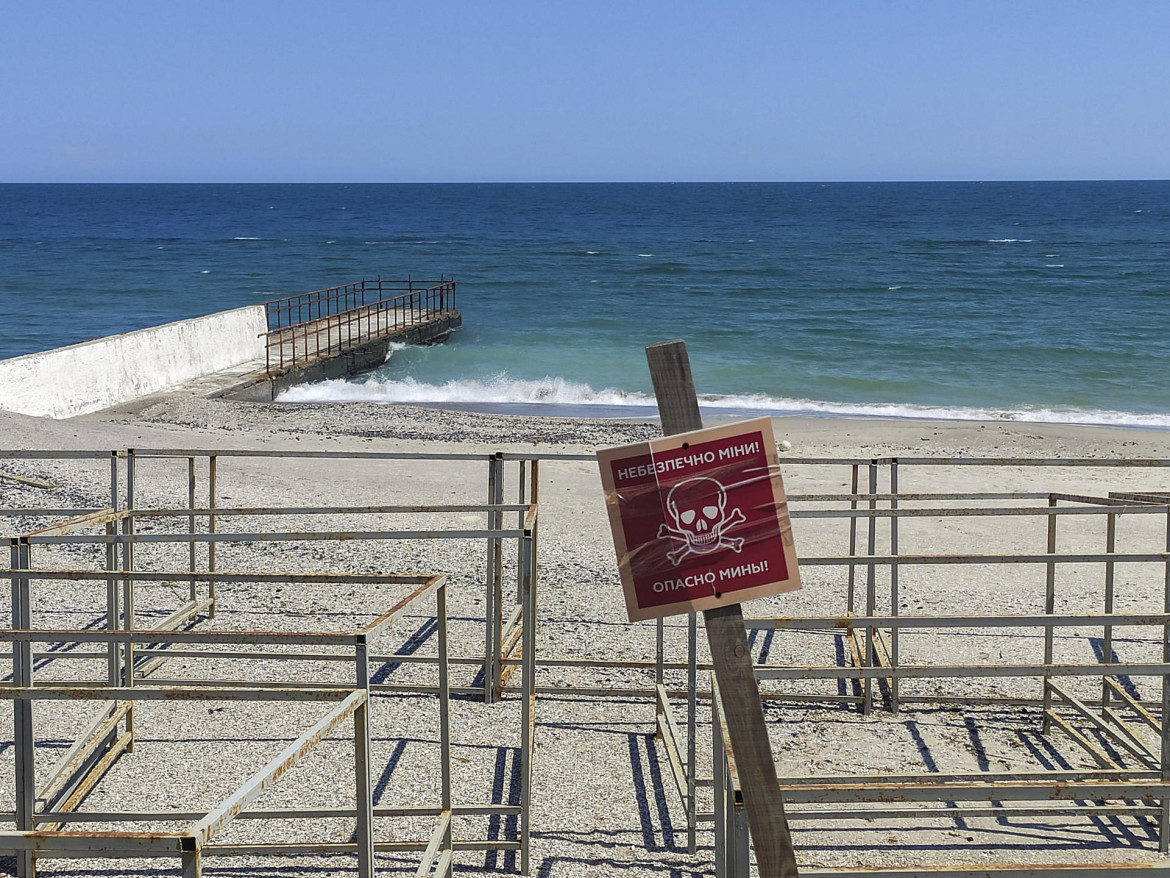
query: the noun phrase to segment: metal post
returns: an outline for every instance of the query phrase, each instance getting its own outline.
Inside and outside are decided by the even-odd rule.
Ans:
[[[712,782],[714,813],[715,858],[715,878],[730,878],[728,870],[727,819],[729,808],[724,747],[718,714],[718,690],[717,683],[712,673],[711,688],[712,761],[713,778]]]
[[[117,576],[111,575],[107,581],[107,630],[115,630],[119,629],[120,601]],[[106,570],[112,574],[118,570],[117,525],[112,521],[106,524]],[[117,686],[120,682],[120,646],[112,639],[107,646],[108,671],[107,676],[109,686]],[[118,451],[112,451],[110,459],[110,508],[116,512],[120,507],[120,500],[118,470]]]
[[[188,532],[191,538],[189,545],[189,569],[192,573],[189,591],[189,599],[193,604],[197,598],[197,582],[194,574],[197,568],[196,545],[194,538],[196,531],[196,522],[195,515],[188,515]],[[196,488],[195,457],[188,457],[188,508],[192,510],[196,509]]]
[[[851,560],[848,567],[847,613],[851,615],[855,613],[855,592],[856,564]],[[855,511],[858,507],[857,497],[859,482],[859,467],[856,463],[852,465],[850,510]],[[849,517],[849,555],[851,559],[856,556],[857,538],[857,517]]]
[[[1170,675],[1164,675],[1162,679],[1162,694],[1160,766],[1161,779],[1164,784],[1170,783]],[[1161,802],[1159,821],[1159,851],[1164,854],[1170,851],[1170,796],[1164,796]],[[1165,563],[1164,586],[1164,612],[1170,613],[1170,557]],[[1170,662],[1170,625],[1163,625],[1163,662]],[[1165,546],[1170,553],[1170,509],[1168,508]]]
[[[118,471],[118,451],[112,451],[110,458],[110,506],[116,512],[119,508]]]
[[[522,459],[518,464],[518,480],[517,503],[523,505],[525,501],[526,485],[526,468],[525,463]],[[516,583],[517,587],[516,596],[517,603],[521,603],[522,583],[523,577],[522,570],[523,566],[522,562],[523,548],[518,540],[517,549],[517,578]],[[526,514],[523,509],[517,512],[517,528],[523,530]]]
[[[117,631],[120,626],[120,601],[119,580],[115,574],[118,570],[117,545],[117,524],[111,520],[104,525],[107,539],[106,548],[106,570],[111,574],[107,581],[106,629],[112,631]],[[112,638],[107,645],[107,681],[110,686],[119,686],[121,681],[120,662],[121,646]]]
[[[1046,563],[1045,613],[1050,615],[1054,613],[1055,597],[1055,562],[1051,561]],[[1052,694],[1050,688],[1050,678],[1046,670],[1043,680],[1043,707],[1042,734],[1048,734],[1051,729],[1051,720],[1049,715],[1052,707]],[[1047,554],[1055,555],[1057,542],[1057,516],[1051,512],[1048,516],[1047,541]],[[1054,631],[1052,625],[1046,625],[1044,636],[1044,665],[1051,665],[1053,661]],[[1056,498],[1050,496],[1048,503],[1049,508],[1053,509],[1057,503]]]
[[[750,834],[747,816],[744,807],[735,807],[731,799],[732,794],[729,790],[728,798],[732,805],[729,809],[731,816],[730,837],[730,871],[734,878],[750,878],[750,861],[749,856]]]
[[[439,688],[441,767],[441,806],[444,811],[451,811],[453,806],[451,789],[452,784],[450,737],[449,653],[446,582],[438,587],[436,598],[437,604],[436,611],[438,632],[439,664]],[[453,839],[450,820],[443,840],[443,849],[450,852],[453,848]]]
[[[655,673],[655,681],[656,685],[662,685],[664,682],[664,623],[662,618],[656,619],[656,650]],[[661,709],[659,709],[659,715],[661,715]]]
[[[536,604],[535,549],[534,537],[531,530],[525,530],[522,539],[526,547],[524,559],[525,563],[523,621],[523,645],[522,650],[523,676],[522,729],[521,756],[521,813],[520,818],[521,874],[530,875],[531,793],[532,763],[534,755],[534,739],[536,696]]]
[[[1114,610],[1115,572],[1115,562],[1110,558],[1105,561],[1105,580],[1104,613],[1111,614]],[[1113,511],[1107,514],[1106,553],[1111,554],[1115,553],[1117,515]],[[1107,663],[1112,661],[1113,649],[1113,625],[1105,625],[1103,630],[1102,647],[1102,661]],[[1102,707],[1108,707],[1110,703],[1111,690],[1103,677],[1102,682]]]
[[[489,536],[488,543],[487,584],[485,604],[485,619],[486,623],[485,650],[484,703],[492,703],[497,700],[500,686],[502,638],[502,538]],[[489,460],[488,505],[499,505],[503,503],[504,463],[502,453],[497,451]],[[494,508],[488,512],[488,530],[501,530],[503,526],[503,514]]]
[[[366,699],[353,713],[355,756],[355,807],[356,817],[355,836],[359,878],[370,878],[374,873],[372,793],[370,779],[371,738],[370,733],[370,684],[368,644],[365,634],[358,634],[355,644],[356,678],[357,689],[364,689]]]
[[[866,614],[867,620],[876,614],[876,566],[871,560],[867,565],[866,598]],[[865,637],[863,667],[876,667],[876,629],[867,624]],[[877,504],[875,497],[877,491],[877,460],[871,460],[869,467],[869,509],[876,512]],[[867,715],[872,711],[873,699],[874,678],[867,676],[862,680],[863,692],[862,712]],[[876,515],[870,514],[868,524],[867,554],[871,557],[876,554]]]
[[[686,777],[687,781],[687,808],[688,852],[693,855],[697,849],[696,833],[697,827],[696,777],[697,773],[696,748],[697,730],[697,614],[693,612],[688,614],[688,658],[687,721],[688,731]]]
[[[126,460],[126,515],[122,521],[123,542],[122,547],[123,594],[122,599],[123,621],[123,629],[129,631],[134,630],[134,602],[132,572],[134,568],[132,537],[135,531],[133,512],[135,508],[135,455],[133,449],[128,449]],[[134,646],[129,638],[125,643],[122,673],[122,685],[129,687],[134,686]],[[127,730],[130,735],[127,752],[134,752],[134,705],[132,701],[126,713]]]
[[[897,556],[899,552],[899,521],[897,513],[898,505],[898,461],[895,457],[890,464],[891,517],[890,522],[890,552],[893,559],[890,566],[890,615],[895,617],[899,615],[900,600]],[[895,626],[890,631],[890,663],[896,668],[899,663],[899,628]],[[889,682],[890,688],[890,710],[896,714],[899,710],[899,678],[892,675]]]
[[[201,859],[201,851],[197,848],[192,849],[184,849],[181,853],[181,878],[202,878]]]
[[[36,787],[35,782],[35,742],[33,728],[33,702],[28,699],[17,699],[14,703],[14,737],[16,830],[31,831],[35,828],[34,822]],[[31,629],[31,587],[28,575],[12,574],[12,628],[17,629]],[[18,687],[33,687],[32,643],[28,641],[13,641],[13,684]],[[30,545],[27,538],[11,539],[11,567],[16,570],[31,568]],[[36,870],[32,851],[20,851],[16,858],[16,872],[19,878],[33,878]]]
[[[217,468],[217,458],[214,454],[209,457],[208,493],[209,509],[215,510],[217,503],[217,490],[216,486]],[[208,584],[210,606],[209,607],[209,618],[215,619],[216,613],[216,582],[212,578]],[[216,543],[212,540],[208,545],[208,571],[213,574],[216,570]],[[216,517],[213,511],[208,518],[208,534],[216,534]]]

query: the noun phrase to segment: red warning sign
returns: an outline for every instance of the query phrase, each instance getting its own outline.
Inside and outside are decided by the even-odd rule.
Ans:
[[[770,420],[763,418],[663,438],[652,442],[600,451],[598,457],[630,621],[700,610],[797,589],[800,583],[790,521]]]

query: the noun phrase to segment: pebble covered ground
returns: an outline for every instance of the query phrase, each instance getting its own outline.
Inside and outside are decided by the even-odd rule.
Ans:
[[[653,623],[627,623],[595,463],[586,458],[541,463],[538,657],[567,661],[540,668],[532,800],[532,874],[543,876],[713,876],[711,824],[700,824],[695,854],[688,853],[685,817],[663,745],[654,738],[654,701],[640,694],[653,680],[644,670],[588,667],[585,659],[650,660],[656,648]],[[174,395],[117,411],[57,423],[0,414],[0,449],[155,448],[483,453],[534,450],[574,455],[655,437],[655,424],[500,416],[376,405],[265,405]],[[1036,694],[1036,681],[993,680],[922,680],[904,684],[902,697],[963,696],[963,704],[905,703],[897,714],[882,706],[869,715],[825,697],[855,690],[832,681],[764,681],[766,719],[781,777],[1013,772],[1095,766],[1087,753],[1058,732],[1043,734],[1037,708],[1005,705],[994,697]],[[1156,828],[1140,819],[1075,815],[948,817],[945,803],[915,818],[829,820],[792,809],[797,858],[803,869],[935,864],[1158,862]],[[141,705],[136,716],[137,747],[120,759],[82,808],[195,812],[213,806],[320,715],[320,706],[191,702]],[[801,462],[824,457],[924,456],[1170,458],[1170,437],[1163,433],[1028,425],[784,419],[776,422],[777,437],[792,443],[784,465],[789,494],[847,490],[849,467]],[[487,491],[483,461],[221,458],[218,471],[220,506],[482,503]],[[453,654],[469,661],[453,671],[456,685],[474,684],[483,638],[484,540],[276,542],[251,539],[220,546],[220,570],[447,573]],[[210,630],[353,630],[399,599],[404,587],[243,585],[223,586],[217,616],[198,627]],[[520,700],[513,691],[498,705],[460,697],[451,702],[455,802],[510,803],[518,797]],[[373,704],[375,791],[382,806],[433,804],[437,793],[437,724],[434,698],[385,692]],[[1042,611],[1043,571],[953,568],[904,570],[898,599],[903,614],[1020,613]],[[1000,467],[905,470],[903,490],[1063,490],[1170,489],[1170,469],[1056,469]],[[109,461],[0,460],[0,509],[85,508],[108,502]],[[900,535],[903,551],[1043,551],[1044,518],[906,520]],[[259,800],[258,807],[343,806],[352,798],[352,741],[344,725]],[[902,660],[926,663],[1037,662],[1042,646],[1036,631],[904,636]],[[348,662],[247,662],[171,658],[156,675],[344,682],[353,676]],[[388,658],[374,676],[385,684],[433,681],[433,669],[393,661],[395,654],[435,655],[434,604],[426,601],[377,638],[373,651]],[[267,529],[481,528],[483,513],[433,513],[405,524],[391,516],[224,517],[241,533]],[[802,591],[747,604],[748,616],[825,615],[843,612],[847,587],[842,569],[809,566]],[[754,655],[772,666],[838,664],[846,645],[838,632],[755,632]],[[100,621],[105,596],[61,582],[39,589],[35,625],[79,628]],[[353,874],[352,859],[207,858],[206,875],[332,876]],[[233,842],[345,841],[352,822],[333,818],[311,822],[240,820],[223,839]],[[187,497],[186,461],[145,461],[138,471],[138,506],[182,506]],[[75,704],[38,705],[38,776],[42,778],[85,720]],[[1128,565],[1117,572],[1118,609],[1160,611],[1164,567]],[[178,874],[176,862],[59,860],[40,863],[41,875],[101,876]],[[1102,573],[1096,568],[1061,572],[1057,608],[1069,612],[1098,612]],[[793,525],[801,556],[841,554],[844,523],[803,519]],[[1166,518],[1131,516],[1118,525],[1119,551],[1164,551]],[[508,874],[517,866],[512,852],[461,851],[455,858],[459,875]],[[183,600],[185,585],[139,586],[140,626]],[[1128,661],[1157,659],[1161,634],[1129,628],[1114,646]],[[468,838],[514,838],[514,818],[461,819],[457,830]],[[1056,640],[1061,660],[1093,661],[1095,632],[1072,629]],[[1062,530],[1062,548],[1100,551],[1104,525],[1098,520]],[[102,561],[100,547],[44,549],[43,564],[94,566]],[[45,662],[37,680],[101,675],[100,661]],[[379,838],[424,838],[428,822],[418,817],[378,820]],[[187,547],[143,549],[139,568],[185,569]],[[701,700],[697,740],[699,774],[711,776],[709,704]],[[52,522],[53,515],[0,515],[0,534],[7,536]],[[379,875],[414,875],[418,854],[380,854]],[[687,620],[676,617],[665,625],[668,657],[684,656]],[[1142,700],[1160,703],[1159,681],[1145,677],[1127,682]],[[12,808],[12,760],[0,760],[0,792]],[[161,534],[187,522],[143,522]],[[11,729],[11,703],[3,702],[0,728]],[[671,671],[667,687],[682,689],[683,673]],[[605,696],[573,692],[581,687],[611,689]],[[711,811],[710,792],[700,791],[700,811]],[[42,489],[3,475],[56,484]],[[509,463],[508,490],[513,492],[518,471]],[[700,624],[700,661],[708,661]]]

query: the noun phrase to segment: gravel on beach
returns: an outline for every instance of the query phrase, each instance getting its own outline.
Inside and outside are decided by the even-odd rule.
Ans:
[[[684,812],[655,723],[654,700],[628,691],[653,685],[645,670],[588,667],[585,658],[650,660],[656,647],[653,623],[627,624],[596,467],[588,458],[541,462],[538,657],[566,661],[540,667],[532,806],[532,873],[543,877],[714,875],[712,826],[700,823],[697,853],[688,854]],[[538,451],[578,455],[658,436],[655,423],[492,415],[402,406],[239,403],[176,393],[110,412],[57,422],[0,414],[0,449],[150,448],[428,452]],[[1036,695],[1035,680],[910,680],[903,695],[966,697],[964,704],[912,703],[863,715],[856,708],[807,697],[839,692],[836,681],[763,682],[762,689],[783,696],[766,702],[765,714],[782,782],[784,777],[1015,772],[1097,767],[1087,752],[1056,731],[1042,735],[1038,709],[991,700],[995,696]],[[826,819],[792,813],[797,859],[803,869],[961,864],[1158,862],[1156,827],[1141,819],[1074,815],[947,817],[945,805],[908,820]],[[311,705],[196,703],[141,705],[136,717],[137,749],[119,759],[81,809],[207,810],[315,720]],[[998,422],[966,423],[793,418],[775,420],[777,438],[792,442],[785,473],[789,494],[847,491],[850,467],[799,462],[823,457],[1170,458],[1170,436],[1162,432]],[[273,459],[221,458],[218,491],[221,506],[484,503],[487,473],[482,461]],[[251,542],[222,545],[219,569],[448,574],[453,654],[474,661],[483,643],[483,541]],[[245,583],[222,588],[217,618],[199,623],[206,630],[353,630],[399,599],[401,588],[337,585],[277,587]],[[455,802],[512,803],[517,795],[520,702],[514,692],[496,705],[460,697],[451,703]],[[383,694],[373,704],[375,787],[381,806],[434,804],[437,789],[435,703],[431,697]],[[899,586],[904,614],[1042,613],[1043,569],[906,568]],[[1170,468],[1001,467],[906,469],[903,490],[1050,491],[1170,490]],[[109,499],[109,461],[0,460],[0,508],[94,508]],[[907,518],[900,538],[905,552],[1044,551],[1045,518],[1018,519]],[[352,803],[352,739],[345,724],[257,802],[258,807]],[[927,664],[1039,661],[1043,645],[1036,629],[991,633],[962,629],[944,636],[904,637],[902,661]],[[321,682],[346,680],[345,662],[210,661],[171,658],[157,674],[176,679],[201,673]],[[425,603],[379,637],[372,649],[388,659],[376,674],[385,683],[433,680],[431,669],[393,662],[395,654],[434,655],[433,603]],[[224,517],[243,529],[479,528],[483,514],[433,513],[405,524],[386,516]],[[745,605],[748,616],[827,615],[843,612],[843,571],[809,566],[802,591]],[[758,632],[753,649],[771,665],[837,665],[844,645],[839,633]],[[205,875],[353,875],[352,859],[208,858]],[[330,817],[307,826],[290,821],[237,821],[224,839],[233,842],[347,840],[353,822]],[[100,619],[105,597],[60,583],[44,587],[35,625],[79,628]],[[141,461],[138,505],[181,507],[187,500],[186,461]],[[1117,572],[1117,611],[1161,612],[1163,565],[1126,565]],[[75,704],[55,703],[38,713],[38,779],[84,723]],[[177,862],[56,860],[40,863],[39,875],[93,876],[177,874]],[[1101,612],[1100,566],[1060,572],[1059,612]],[[1118,551],[1165,551],[1165,516],[1122,516]],[[844,524],[799,520],[793,527],[801,555],[841,554]],[[1126,628],[1113,645],[1126,660],[1157,661],[1162,647],[1158,629]],[[455,856],[460,876],[513,872],[512,852],[462,851]],[[1070,628],[1055,639],[1058,660],[1092,662],[1101,634]],[[1062,530],[1062,550],[1102,551],[1104,523],[1097,519]],[[138,610],[153,619],[180,598],[175,587],[140,585]],[[457,828],[470,836],[508,838],[515,818],[463,818]],[[142,550],[140,568],[184,569],[186,544]],[[75,566],[101,563],[99,546],[46,549],[45,563]],[[710,706],[699,701],[698,774],[711,777]],[[380,837],[424,837],[428,820],[388,818],[377,821]],[[413,874],[418,855],[398,852],[377,858],[382,874]],[[684,656],[687,619],[673,618],[665,626],[668,657]],[[32,513],[0,518],[5,537],[52,521]],[[101,673],[82,661],[45,663],[44,676]],[[1142,701],[1161,702],[1160,681],[1144,677],[1127,682]],[[0,786],[12,807],[12,762],[0,763]],[[457,665],[455,684],[472,685],[476,667]],[[612,688],[606,696],[576,694],[574,687]],[[710,789],[699,790],[699,811],[712,809]],[[668,689],[686,685],[682,672],[670,671]],[[11,729],[11,702],[2,703],[0,722]],[[514,571],[515,543],[505,554],[505,573]],[[699,625],[699,660],[709,661]],[[177,524],[146,522],[162,534]]]

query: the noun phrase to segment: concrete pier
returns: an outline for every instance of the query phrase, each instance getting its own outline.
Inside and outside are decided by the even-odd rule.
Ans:
[[[429,344],[443,341],[461,325],[461,315],[455,308],[455,282],[383,281],[358,282],[11,359],[0,361],[0,409],[40,417],[67,418],[126,404],[158,392],[182,388],[203,395],[267,402],[294,385],[332,378],[344,378],[382,365],[393,344]]]

